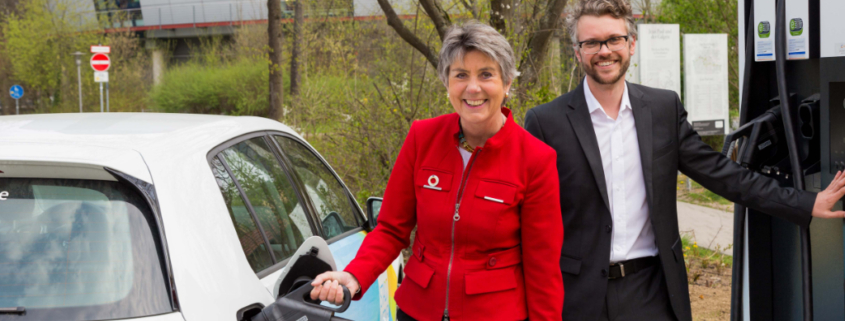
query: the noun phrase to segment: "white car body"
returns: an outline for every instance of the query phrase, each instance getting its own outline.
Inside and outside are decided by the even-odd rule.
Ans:
[[[202,115],[138,113],[84,114],[53,114],[0,117],[0,177],[29,177],[116,180],[104,168],[117,170],[154,186],[166,241],[166,248],[178,305],[174,313],[138,318],[142,320],[170,321],[175,320],[236,320],[236,311],[253,304],[269,305],[276,300],[272,292],[281,269],[277,269],[271,273],[257,276],[248,263],[209,163],[209,153],[221,144],[247,134],[264,131],[284,133],[305,142],[299,135],[285,125],[263,118]],[[372,286],[380,302],[376,319],[393,320],[396,306],[391,299],[397,285],[389,283],[401,269],[401,253],[388,271],[392,276],[383,275],[381,284]],[[344,268],[355,252],[334,255],[340,269]],[[365,220],[364,213],[356,204],[358,214]],[[368,312],[361,315],[376,316]]]

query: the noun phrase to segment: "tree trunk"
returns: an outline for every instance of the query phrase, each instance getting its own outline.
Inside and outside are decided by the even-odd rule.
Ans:
[[[491,0],[490,25],[499,32],[503,35],[507,35],[508,33],[506,22],[510,19],[512,10],[513,0]]]
[[[269,74],[269,106],[267,114],[268,119],[280,120],[282,116],[283,89],[282,60],[282,47],[281,8],[281,0],[268,0],[268,20],[269,54],[270,59]]]
[[[551,0],[546,12],[539,24],[537,30],[529,40],[527,48],[527,52],[522,58],[519,65],[520,73],[518,80],[521,90],[533,87],[537,81],[539,72],[546,59],[548,50],[548,45],[561,19],[561,15],[566,5],[567,0]]]
[[[304,16],[302,0],[295,0],[294,35],[294,39],[291,52],[290,85],[291,96],[298,96],[300,91],[301,75],[300,71],[302,44],[304,36]]]

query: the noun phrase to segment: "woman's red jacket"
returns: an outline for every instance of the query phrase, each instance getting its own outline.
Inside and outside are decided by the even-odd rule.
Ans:
[[[504,127],[473,153],[465,170],[458,148],[459,116],[454,113],[413,123],[390,176],[376,228],[366,237],[355,258],[345,269],[357,278],[363,290],[355,298],[360,297],[401,251],[409,245],[411,231],[417,226],[411,256],[404,270],[406,276],[395,295],[396,302],[405,313],[419,320],[441,320],[447,308],[450,320],[561,320],[564,292],[559,260],[563,234],[555,151],[531,135],[513,121],[510,110],[502,108],[507,120]]]

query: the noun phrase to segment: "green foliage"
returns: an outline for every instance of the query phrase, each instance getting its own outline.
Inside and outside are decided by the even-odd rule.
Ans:
[[[165,112],[195,113],[237,115],[264,115],[269,102],[269,70],[265,61],[252,59],[240,59],[233,62],[224,62],[217,65],[207,65],[200,61],[193,61],[171,68],[163,77],[160,84],[151,91],[150,95],[153,108],[158,111]]]
[[[65,32],[82,32],[85,21],[71,21],[61,18],[71,13],[72,9],[66,1],[50,2],[44,0],[34,0],[23,4],[23,9],[20,15],[12,14],[2,23],[5,35],[5,47],[4,53],[10,57],[13,65],[13,73],[16,78],[24,81],[34,88],[54,91],[60,86],[60,74],[65,66],[74,65],[73,57],[69,55],[72,51],[85,49],[86,44],[96,43],[98,36],[92,33],[83,33],[68,37]]]
[[[130,33],[102,34],[96,21],[88,19],[78,1],[68,0],[34,0],[21,2],[17,11],[1,18],[0,25],[0,53],[9,63],[4,76],[23,86],[27,93],[21,101],[22,113],[31,108],[38,112],[78,112],[78,82],[81,78],[84,111],[99,111],[99,85],[93,82],[93,70],[88,66],[89,46],[99,44],[112,45],[110,77],[112,81],[111,95],[112,111],[141,110],[145,100],[147,84],[146,73],[147,58],[137,39]],[[72,52],[83,52],[81,59],[81,77],[77,73],[75,58]]]
[[[711,267],[715,267],[721,275],[722,270],[731,268],[733,261],[733,257],[721,252],[728,252],[733,246],[723,248],[717,245],[715,249],[709,249],[699,246],[696,241],[694,235],[685,234],[681,236],[685,263],[689,272],[692,266],[699,266],[703,268]],[[698,279],[693,275],[689,275],[691,281]]]

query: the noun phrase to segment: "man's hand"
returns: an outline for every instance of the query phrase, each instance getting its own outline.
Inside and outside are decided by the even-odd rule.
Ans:
[[[331,271],[320,274],[316,277],[312,283],[313,288],[311,292],[311,299],[314,300],[318,299],[323,301],[327,301],[337,305],[343,304],[344,294],[340,285],[346,285],[353,297],[360,287],[354,276],[347,272],[341,271]]]
[[[839,211],[833,212],[832,209],[836,202],[840,200],[845,194],[845,175],[842,171],[838,171],[831,183],[830,183],[826,189],[818,193],[815,202],[813,209],[812,216],[822,218],[841,218],[845,217],[845,211]]]

